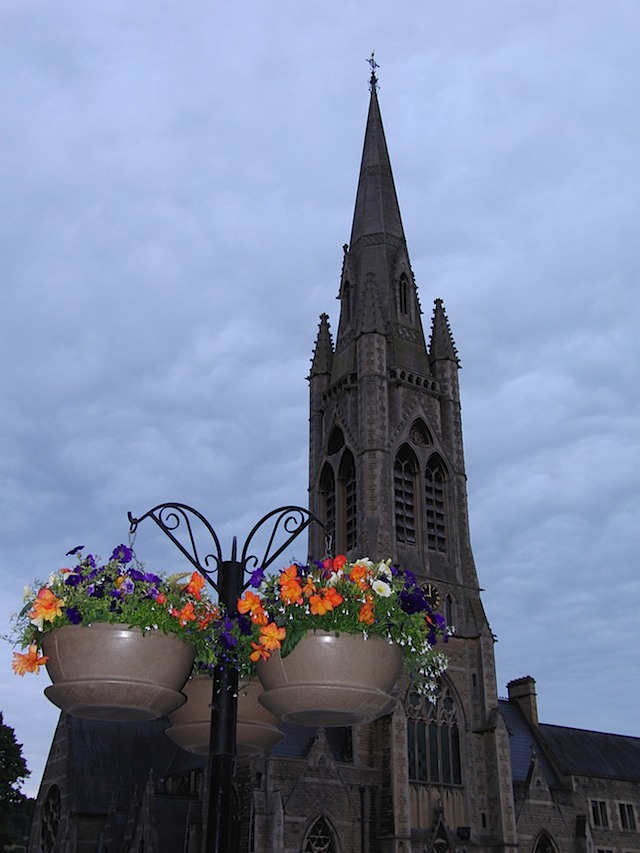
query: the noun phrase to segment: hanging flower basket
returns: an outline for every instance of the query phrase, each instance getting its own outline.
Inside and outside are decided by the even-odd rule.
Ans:
[[[288,655],[283,659],[278,651],[272,652],[269,658],[258,662],[257,671],[265,691],[259,699],[265,707],[285,721],[310,726],[347,726],[372,721],[391,712],[396,702],[390,693],[400,673],[402,666],[402,649],[384,638],[373,636],[366,638],[361,634],[333,633],[309,630]]]
[[[187,752],[203,755],[209,753],[211,716],[212,678],[208,675],[196,675],[188,681],[183,690],[188,701],[169,716],[172,726],[165,732],[173,742]],[[241,680],[238,692],[236,737],[238,754],[247,754],[269,751],[283,736],[277,727],[278,719],[257,701],[264,690],[257,679],[252,680]]]
[[[45,665],[53,682],[45,691],[47,698],[63,710],[75,716],[113,721],[150,720],[169,714],[187,700],[181,692],[195,661],[208,666],[216,659],[210,632],[220,616],[219,609],[203,594],[204,578],[198,573],[182,573],[166,578],[145,570],[127,545],[119,545],[105,564],[91,554],[83,555],[81,546],[68,553],[77,557],[77,565],[53,572],[46,582],[25,588],[24,606],[14,619],[14,641],[27,651],[14,653],[13,669],[17,674],[36,673]]]
[[[239,618],[248,622],[238,642],[254,665],[265,690],[260,700],[266,708],[286,721],[315,726],[344,726],[370,721],[391,712],[395,703],[390,694],[402,668],[416,691],[431,698],[436,696],[438,679],[446,666],[446,655],[433,648],[440,638],[445,643],[453,629],[447,626],[442,616],[434,611],[414,575],[391,564],[390,560],[374,562],[365,557],[352,562],[342,555],[305,565],[294,563],[275,576],[266,577],[260,569],[253,574],[250,584],[256,591],[247,588],[238,602]]]
[[[186,697],[180,692],[191,671],[195,652],[194,646],[172,634],[168,634],[156,629],[146,631],[118,624],[96,623],[88,626],[65,626],[49,632],[42,639],[42,649],[47,658],[46,667],[53,684],[44,690],[48,699],[64,711],[75,716],[98,720],[119,721],[152,720],[170,713],[186,701]]]

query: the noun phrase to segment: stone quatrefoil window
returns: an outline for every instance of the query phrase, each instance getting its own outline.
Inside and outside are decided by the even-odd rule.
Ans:
[[[455,703],[446,687],[441,690],[436,704],[431,703],[427,698],[414,692],[410,693],[405,708],[407,716],[407,735],[409,778],[412,782],[451,785],[458,785],[462,784],[460,732],[457,717]]]
[[[337,853],[337,849],[334,842],[333,835],[327,822],[324,817],[319,817],[308,831],[303,849],[303,853]]]

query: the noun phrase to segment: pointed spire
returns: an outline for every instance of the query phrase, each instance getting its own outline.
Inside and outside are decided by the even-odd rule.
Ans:
[[[372,55],[368,61],[371,65],[370,92],[370,101],[351,237],[350,248],[352,252],[357,251],[363,238],[372,238],[375,234],[376,242],[387,242],[387,238],[391,238],[392,244],[397,245],[399,239],[404,241],[404,234],[380,111],[377,94],[378,85],[375,69],[379,67]]]
[[[330,374],[332,368],[334,349],[329,323],[329,316],[324,312],[320,317],[320,322],[313,355],[312,359],[311,376],[322,374]]]
[[[441,298],[435,299],[435,304],[432,321],[432,327],[429,354],[431,362],[442,359],[447,359],[453,361],[459,366],[460,364],[447,316]]]

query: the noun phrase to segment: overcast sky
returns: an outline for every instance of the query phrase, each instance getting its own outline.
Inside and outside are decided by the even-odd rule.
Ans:
[[[342,246],[349,238],[368,101],[368,55],[377,51],[380,103],[412,263],[428,327],[434,298],[443,298],[462,363],[461,382],[472,539],[487,614],[495,635],[500,694],[513,677],[536,677],[541,721],[639,736],[640,483],[639,280],[640,7],[635,0],[327,0],[319,5],[292,0],[204,1],[126,0],[0,0],[0,163],[2,302],[1,314],[0,561],[4,606],[0,634],[21,602],[23,584],[65,565],[65,552],[79,543],[104,556],[128,536],[127,517],[169,499],[190,503],[210,518],[227,549],[234,534],[242,540],[259,517],[280,504],[307,504],[307,375],[320,312],[327,311],[335,333]],[[0,709],[16,732],[33,775],[25,791],[36,793],[58,711],[41,695],[48,676],[17,678],[10,671],[11,648],[5,642],[0,653]],[[180,555],[149,521],[135,540],[138,555],[152,569],[182,570]]]

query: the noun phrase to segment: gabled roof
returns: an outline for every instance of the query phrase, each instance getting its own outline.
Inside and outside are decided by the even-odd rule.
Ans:
[[[593,778],[640,782],[640,738],[545,724],[531,726],[515,702],[499,700],[499,709],[509,732],[512,774],[514,782],[525,782],[530,767],[532,755],[536,755],[550,785],[558,784],[558,773],[565,776],[581,776]]]
[[[557,764],[564,774],[640,782],[640,738],[558,726],[542,724],[538,727],[541,740],[545,747],[552,753]]]

